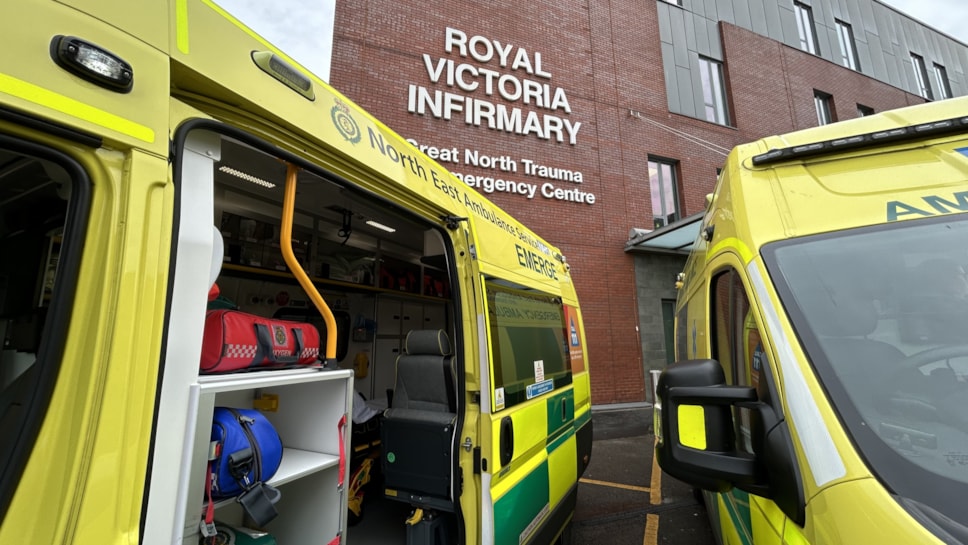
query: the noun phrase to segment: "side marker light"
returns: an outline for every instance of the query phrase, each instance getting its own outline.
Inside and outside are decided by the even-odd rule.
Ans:
[[[59,35],[52,39],[50,47],[50,53],[53,60],[62,68],[84,79],[113,91],[121,93],[129,93],[133,87],[133,70],[130,64],[112,53],[91,43],[76,37]]]

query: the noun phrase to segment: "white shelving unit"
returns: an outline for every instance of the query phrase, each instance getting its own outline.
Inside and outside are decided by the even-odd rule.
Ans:
[[[279,543],[303,543],[310,537],[320,543],[327,543],[338,534],[345,535],[347,511],[345,484],[349,476],[349,457],[351,428],[352,370],[291,369],[224,375],[200,376],[191,389],[187,444],[190,448],[188,471],[182,471],[179,498],[180,511],[184,513],[182,544],[198,544],[199,523],[204,513],[204,487],[213,412],[216,406],[253,408],[253,401],[268,396],[278,396],[278,409],[263,412],[279,433],[284,447],[281,465],[269,483],[279,489],[283,495],[275,507],[279,515],[264,528],[274,535]],[[216,502],[215,519],[231,525],[242,525],[243,510],[232,498]],[[341,429],[339,424],[345,414],[347,420]],[[342,469],[344,486],[338,486]]]

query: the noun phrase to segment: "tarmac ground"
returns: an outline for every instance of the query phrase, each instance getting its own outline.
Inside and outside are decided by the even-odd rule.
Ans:
[[[664,474],[654,461],[654,436],[652,432],[652,408],[647,407],[592,409],[593,442],[591,462],[579,482],[578,499],[573,525],[573,540],[576,545],[606,544],[611,545],[716,545],[704,506],[696,498],[691,487]]]

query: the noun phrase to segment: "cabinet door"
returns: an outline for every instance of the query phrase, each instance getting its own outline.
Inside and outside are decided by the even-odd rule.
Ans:
[[[406,336],[409,331],[416,329],[420,329],[424,328],[422,323],[423,315],[423,303],[404,302],[402,305],[401,320],[401,335]]]
[[[401,335],[401,325],[403,314],[400,300],[396,299],[390,299],[381,297],[378,301],[377,306],[377,314],[376,318],[377,322],[377,335]]]
[[[375,351],[370,366],[370,377],[372,391],[369,399],[380,400],[385,400],[387,389],[391,389],[395,386],[396,370],[396,359],[401,354],[402,340],[398,338],[389,338],[385,339],[376,339],[375,344]]]
[[[444,305],[431,303],[429,304],[425,304],[423,309],[422,324],[422,329],[446,329],[446,310]]]

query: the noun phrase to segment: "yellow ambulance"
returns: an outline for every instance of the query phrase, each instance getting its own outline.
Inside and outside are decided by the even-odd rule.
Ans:
[[[210,0],[104,0],[96,2],[26,0],[0,20],[0,156],[0,545],[193,544],[225,538],[222,530],[243,532],[266,543],[568,544],[579,481],[591,455],[590,387],[582,316],[568,264],[559,251]],[[206,315],[218,307],[268,319],[313,323],[323,337],[318,365],[222,374],[200,372]],[[266,483],[281,493],[271,498],[272,522],[257,526],[240,500],[210,498],[215,408],[258,409],[280,434],[282,462]]]
[[[681,276],[676,321],[676,363],[661,373],[654,415],[657,460],[665,473],[703,490],[713,529],[722,544],[965,544],[968,538],[968,232],[968,98],[956,98],[773,137],[737,147],[731,152],[701,224],[700,233]]]

